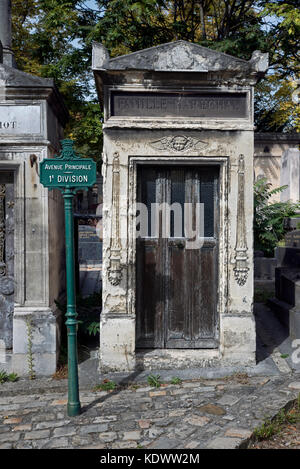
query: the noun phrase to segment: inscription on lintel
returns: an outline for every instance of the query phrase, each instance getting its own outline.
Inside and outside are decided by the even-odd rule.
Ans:
[[[231,118],[245,118],[248,116],[247,107],[247,98],[246,93],[206,93],[200,94],[178,93],[113,92],[111,96],[111,116],[150,117],[186,117]]]
[[[0,135],[26,135],[39,134],[42,132],[41,125],[41,109],[40,105],[34,105],[4,104],[0,104]]]

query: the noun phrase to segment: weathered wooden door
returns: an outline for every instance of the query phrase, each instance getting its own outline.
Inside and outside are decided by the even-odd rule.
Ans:
[[[144,348],[213,348],[218,346],[217,289],[218,224],[218,168],[213,166],[209,167],[199,166],[183,166],[153,167],[141,166],[138,171],[138,199],[137,250],[136,306],[137,310],[137,347]]]
[[[14,304],[14,215],[14,176],[13,172],[7,171],[1,171],[0,174],[0,342],[0,346],[8,349],[12,348],[12,332]]]

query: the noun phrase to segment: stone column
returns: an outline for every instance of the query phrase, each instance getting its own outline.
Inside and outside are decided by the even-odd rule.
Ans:
[[[2,44],[3,48],[3,64],[11,67],[15,67],[15,63],[13,53],[11,49],[12,43],[12,34],[11,29],[12,31],[11,16],[11,0],[0,0],[0,40]]]
[[[288,200],[295,202],[299,201],[300,197],[300,151],[296,148],[291,148],[283,152],[281,160],[280,185],[287,185],[288,187],[281,194],[281,201],[285,202]]]

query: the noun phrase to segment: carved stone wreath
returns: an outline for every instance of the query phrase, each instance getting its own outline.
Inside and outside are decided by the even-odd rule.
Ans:
[[[191,150],[197,150],[205,147],[209,144],[198,139],[181,135],[170,137],[165,137],[156,141],[150,143],[151,147],[157,150],[161,150],[177,152],[185,152]]]

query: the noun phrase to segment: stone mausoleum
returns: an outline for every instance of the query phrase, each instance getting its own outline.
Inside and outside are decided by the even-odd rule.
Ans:
[[[254,152],[253,121],[253,87],[268,68],[268,56],[255,50],[249,62],[183,41],[177,41],[111,59],[106,49],[96,42],[93,47],[93,67],[98,95],[104,110],[103,189],[103,303],[100,332],[100,372],[166,368],[251,365],[255,363],[256,334],[253,313],[253,244],[252,233],[253,211],[253,156]]]
[[[65,284],[64,253],[64,222],[62,197],[59,191],[49,191],[39,183],[39,162],[52,156],[59,151],[59,142],[63,136],[63,128],[68,116],[65,107],[52,79],[44,79],[21,72],[16,68],[11,46],[11,16],[9,0],[1,0],[0,5],[0,255],[0,369],[15,372],[22,376],[29,373],[27,361],[31,353],[36,375],[49,375],[55,372],[59,349],[61,317],[54,300],[60,300]]]

